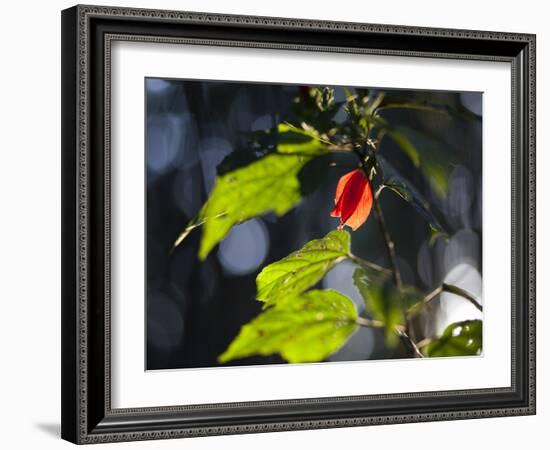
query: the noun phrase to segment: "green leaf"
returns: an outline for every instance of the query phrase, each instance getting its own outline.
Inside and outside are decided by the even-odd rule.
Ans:
[[[335,104],[334,93],[334,89],[329,87],[317,87],[311,89],[311,94],[315,99],[316,104],[319,110],[323,112],[329,110],[333,108]]]
[[[317,362],[325,359],[340,348],[356,330],[357,311],[352,301],[344,295],[332,290],[314,290],[304,294],[285,297],[243,327],[224,353],[217,358],[222,363],[235,359],[255,355],[269,355],[277,352],[290,363]]]
[[[298,174],[302,168],[311,158],[311,156],[271,154],[246,166],[217,177],[215,185],[208,200],[199,213],[200,221],[205,223],[199,250],[199,259],[204,260],[216,244],[223,239],[234,225],[271,211],[280,216],[284,214],[291,209],[301,200],[300,185],[298,178]]]
[[[257,288],[257,299],[270,304],[294,294],[298,294],[313,286],[325,276],[335,265],[348,257],[350,250],[350,234],[344,230],[336,230],[328,233],[324,238],[310,241],[299,250],[278,261],[267,266],[261,271],[256,280]]]
[[[230,153],[225,157],[217,167],[217,174],[222,175],[247,165],[263,157],[276,151],[277,127],[264,130],[245,133],[244,135],[245,143],[238,146]]]
[[[378,155],[376,159],[378,163],[381,167],[384,174],[384,179],[383,186],[389,189],[397,194],[411,205],[423,218],[428,224],[431,230],[432,234],[442,234],[447,235],[447,233],[443,228],[435,214],[431,209],[429,204],[422,194],[405,178],[400,175],[385,159]]]
[[[323,154],[327,152],[327,145],[321,139],[318,133],[312,128],[305,130],[286,123],[278,124],[278,133],[277,152],[285,154],[298,154],[316,156]]]
[[[316,156],[326,153],[326,145],[321,139],[318,132],[310,126],[304,124],[305,129],[297,127],[288,123],[282,123],[274,127],[269,129],[246,133],[247,143],[238,147],[225,157],[217,167],[217,171],[218,175],[222,175],[247,165],[269,154],[275,153],[311,155]]]
[[[384,323],[386,342],[388,346],[392,347],[396,345],[398,341],[398,336],[394,329],[399,326],[404,326],[405,322],[405,311],[409,308],[422,301],[422,295],[417,289],[411,286],[404,286],[399,290],[394,284],[390,277],[378,273],[368,272],[363,268],[359,268],[355,270],[353,277],[354,283],[364,300],[367,310],[372,316],[376,320]]]
[[[387,131],[389,136],[394,140],[413,163],[421,172],[437,194],[441,197],[446,197],[448,190],[448,181],[452,171],[456,163],[456,159],[449,146],[421,132],[405,127],[389,128]]]
[[[433,340],[426,346],[424,351],[427,356],[434,357],[463,356],[481,355],[482,343],[482,320],[469,320],[450,324],[444,331],[441,337]]]
[[[386,94],[376,109],[376,112],[380,113],[385,110],[398,109],[402,109],[429,112],[444,115],[451,117],[455,117],[470,121],[473,120],[479,120],[482,118],[463,107],[454,107],[449,105],[430,102],[407,99],[397,96]]]
[[[298,117],[302,121],[313,127],[318,131],[322,133],[328,133],[337,126],[334,117],[345,103],[341,101],[335,101],[334,96],[334,89],[329,87],[310,87],[305,94],[303,92],[295,98],[290,108],[293,116]]]
[[[301,183],[298,176],[302,168],[315,157],[328,154],[328,147],[320,138],[315,130],[298,128],[288,124],[280,124],[277,129],[277,144],[275,149],[257,142],[249,151],[240,150],[229,155],[218,168],[219,173],[210,196],[195,219],[191,222],[175,241],[174,248],[198,225],[204,225],[199,252],[199,259],[204,260],[217,243],[223,239],[234,225],[268,212],[281,216],[298,204],[302,197]],[[264,136],[271,137],[272,131],[264,133],[258,139]]]
[[[365,138],[368,134],[371,123],[365,112],[363,107],[359,105],[356,95],[352,95],[350,91],[347,89],[345,90],[346,96],[346,104],[344,109],[350,121],[352,136],[354,139],[361,138]]]
[[[248,165],[264,157],[268,154],[273,152],[268,149],[264,149],[260,151],[252,151],[248,149],[235,149],[224,158],[216,168],[218,176],[222,176],[226,174]]]
[[[369,116],[368,120],[385,133],[394,141],[411,161],[421,172],[437,194],[441,197],[446,197],[448,190],[448,183],[451,173],[457,162],[454,149],[449,145],[425,133],[406,127],[394,127],[388,124],[386,120],[378,116]]]

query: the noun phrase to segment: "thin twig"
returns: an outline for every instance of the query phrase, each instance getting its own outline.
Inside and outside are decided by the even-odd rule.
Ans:
[[[330,169],[331,168],[341,168],[349,170],[356,169],[360,166],[357,165],[355,166],[340,164],[338,164],[334,162],[333,162],[329,164]]]
[[[429,303],[440,295],[443,290],[443,286],[439,286],[430,293],[424,298],[423,303],[425,305],[429,304]]]
[[[406,332],[405,330],[400,330],[396,328],[396,330],[398,334],[402,339],[405,344],[413,354],[415,357],[420,358],[424,358],[424,356],[420,351],[416,344],[414,342]]]
[[[397,288],[400,289],[402,285],[402,282],[399,270],[397,266],[397,263],[394,244],[389,234],[381,208],[377,198],[373,197],[373,203],[375,211],[377,217],[380,230],[383,236],[386,248],[389,258],[392,269],[393,278]]]
[[[413,355],[418,358],[424,358],[424,355],[420,351],[418,347],[410,337],[403,326],[398,325],[393,328],[400,338],[401,338],[405,345]],[[359,317],[356,320],[357,325],[364,327],[371,328],[385,328],[384,322],[376,320]]]
[[[391,270],[372,262],[356,256],[350,253],[348,256],[352,261],[359,265],[368,269],[370,269],[381,272],[387,274],[392,274]]]
[[[422,348],[428,345],[432,340],[433,339],[427,338],[426,338],[416,343],[417,348]]]
[[[356,321],[357,325],[369,328],[384,328],[385,324],[382,322],[377,320],[369,319],[361,317],[358,317]]]
[[[172,247],[171,252],[178,246],[179,246],[184,239],[195,229],[203,225],[209,218],[204,218],[199,220],[191,222],[185,229],[178,237],[174,243]],[[212,216],[212,218],[217,218],[225,216],[228,213],[224,212]]]
[[[477,300],[474,296],[465,290],[456,286],[444,283],[442,285],[442,290],[462,297],[467,300],[476,307],[479,311],[483,312],[483,308],[481,304]]]
[[[431,292],[423,299],[421,303],[414,306],[410,309],[407,314],[408,320],[412,319],[415,316],[424,308],[429,305],[432,301],[436,299],[444,292],[448,292],[454,294],[463,298],[468,301],[473,305],[480,311],[483,312],[483,307],[472,294],[463,289],[453,285],[444,283],[435,289]]]
[[[334,152],[341,152],[348,153],[352,151],[353,149],[354,148],[350,145],[342,145],[330,144],[328,147],[329,151]]]
[[[374,195],[374,198],[378,200],[379,197],[381,193],[386,186],[384,184],[380,184]]]

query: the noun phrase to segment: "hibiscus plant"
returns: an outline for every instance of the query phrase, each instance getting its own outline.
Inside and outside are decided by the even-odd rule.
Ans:
[[[386,225],[379,197],[384,190],[399,196],[420,214],[433,236],[445,235],[445,229],[427,201],[409,180],[399,174],[379,150],[382,139],[391,139],[424,178],[435,195],[446,196],[453,156],[440,153],[424,143],[419,146],[415,130],[391,125],[383,112],[394,109],[417,110],[473,118],[466,110],[452,110],[448,107],[402,99],[395,95],[374,90],[345,89],[345,99],[336,102],[333,88],[327,87],[302,87],[294,105],[296,116],[303,120],[296,123],[281,122],[276,127],[252,135],[248,148],[232,152],[220,165],[214,188],[196,218],[188,225],[175,242],[177,247],[193,229],[203,227],[198,256],[203,261],[234,226],[255,217],[270,213],[281,217],[304,200],[303,171],[317,161],[325,165],[335,165],[325,157],[331,154],[345,154],[354,161],[348,172],[339,178],[334,197],[334,208],[326,213],[340,220],[334,222],[334,230],[307,243],[284,258],[263,267],[256,279],[256,299],[263,303],[263,311],[244,327],[218,358],[221,363],[248,356],[278,354],[287,361],[293,363],[322,361],[341,348],[360,327],[383,328],[387,347],[402,344],[411,357],[474,355],[481,353],[481,320],[467,320],[449,325],[439,337],[418,341],[414,337],[413,324],[418,315],[443,292],[450,292],[482,309],[475,297],[457,286],[443,284],[428,294],[402,282],[396,256],[397,250]],[[364,300],[368,314],[360,316],[353,301],[336,290],[314,288],[328,272],[343,261],[349,261],[357,266],[349,283],[354,283]],[[386,252],[387,268],[351,251],[351,240],[367,220],[377,221]],[[314,181],[307,189],[315,190]]]

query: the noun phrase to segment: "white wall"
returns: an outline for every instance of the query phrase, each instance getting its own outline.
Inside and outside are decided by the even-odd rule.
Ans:
[[[2,264],[0,288],[0,356],[2,363],[0,374],[0,443],[3,448],[67,448],[71,445],[59,439],[60,356],[60,108],[60,10],[73,5],[71,1],[54,0],[46,2],[31,1],[7,2],[2,5],[0,91],[1,134],[0,185],[0,260]],[[550,188],[550,178],[544,173],[549,163],[546,149],[550,144],[547,123],[550,119],[548,79],[550,75],[548,55],[550,36],[543,2],[533,0],[488,2],[465,0],[452,2],[432,1],[406,1],[366,2],[354,0],[316,1],[277,0],[269,2],[246,0],[157,0],[111,0],[106,4],[215,12],[311,18],[536,33],[538,40],[538,199],[538,299],[539,328],[538,333],[538,416],[300,432],[218,437],[187,440],[117,444],[121,448],[178,448],[183,445],[189,449],[220,448],[299,448],[306,445],[325,449],[351,445],[372,449],[379,447],[415,449],[511,448],[548,441],[544,428],[550,421],[550,395],[547,381],[549,356],[545,342],[550,342],[550,328],[542,326],[550,311],[546,300],[550,292],[543,279],[549,268],[544,252],[550,250],[548,235],[543,232],[550,224],[549,208],[543,194]]]

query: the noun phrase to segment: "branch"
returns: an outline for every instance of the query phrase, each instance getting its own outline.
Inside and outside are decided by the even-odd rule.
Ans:
[[[361,317],[358,317],[356,321],[357,325],[364,327],[371,328],[384,328],[385,324],[382,322],[377,320],[369,319]]]
[[[483,308],[481,304],[477,300],[474,296],[465,290],[456,286],[443,283],[442,286],[442,290],[462,297],[467,300],[476,307],[479,311],[483,312]]]
[[[404,326],[397,325],[394,328],[395,331],[402,340],[404,344],[414,357],[419,358],[424,358],[424,355],[420,351],[418,347],[407,333]],[[369,328],[385,328],[385,324],[381,321],[359,317],[358,317],[356,321],[357,325]]]
[[[349,153],[353,151],[353,146],[349,144],[345,144],[341,145],[333,144],[331,143],[328,147],[329,151],[334,152],[340,152]]]
[[[421,303],[414,306],[408,311],[408,318],[409,320],[417,314],[422,309],[430,304],[434,300],[439,297],[441,293],[446,292],[454,294],[463,298],[468,301],[473,305],[480,311],[483,312],[483,307],[472,294],[463,289],[453,285],[444,283],[435,289],[426,296]]]
[[[402,329],[398,329],[396,326],[396,330],[398,334],[402,339],[404,343],[408,348],[410,350],[414,357],[419,358],[424,358],[424,356],[420,351],[418,347],[406,332],[406,331]]]
[[[356,256],[355,255],[350,253],[348,256],[352,261],[361,266],[365,268],[381,272],[387,274],[392,274],[391,270],[372,262]]]
[[[198,218],[191,221],[188,225],[184,230],[178,237],[174,243],[172,247],[171,252],[178,246],[179,246],[184,239],[195,229],[203,225],[209,218],[204,218],[200,219]],[[228,213],[222,212],[211,217],[213,218],[217,218],[225,216]]]
[[[378,199],[381,193],[386,186],[384,184],[380,184],[374,195],[374,198],[377,199]]]

